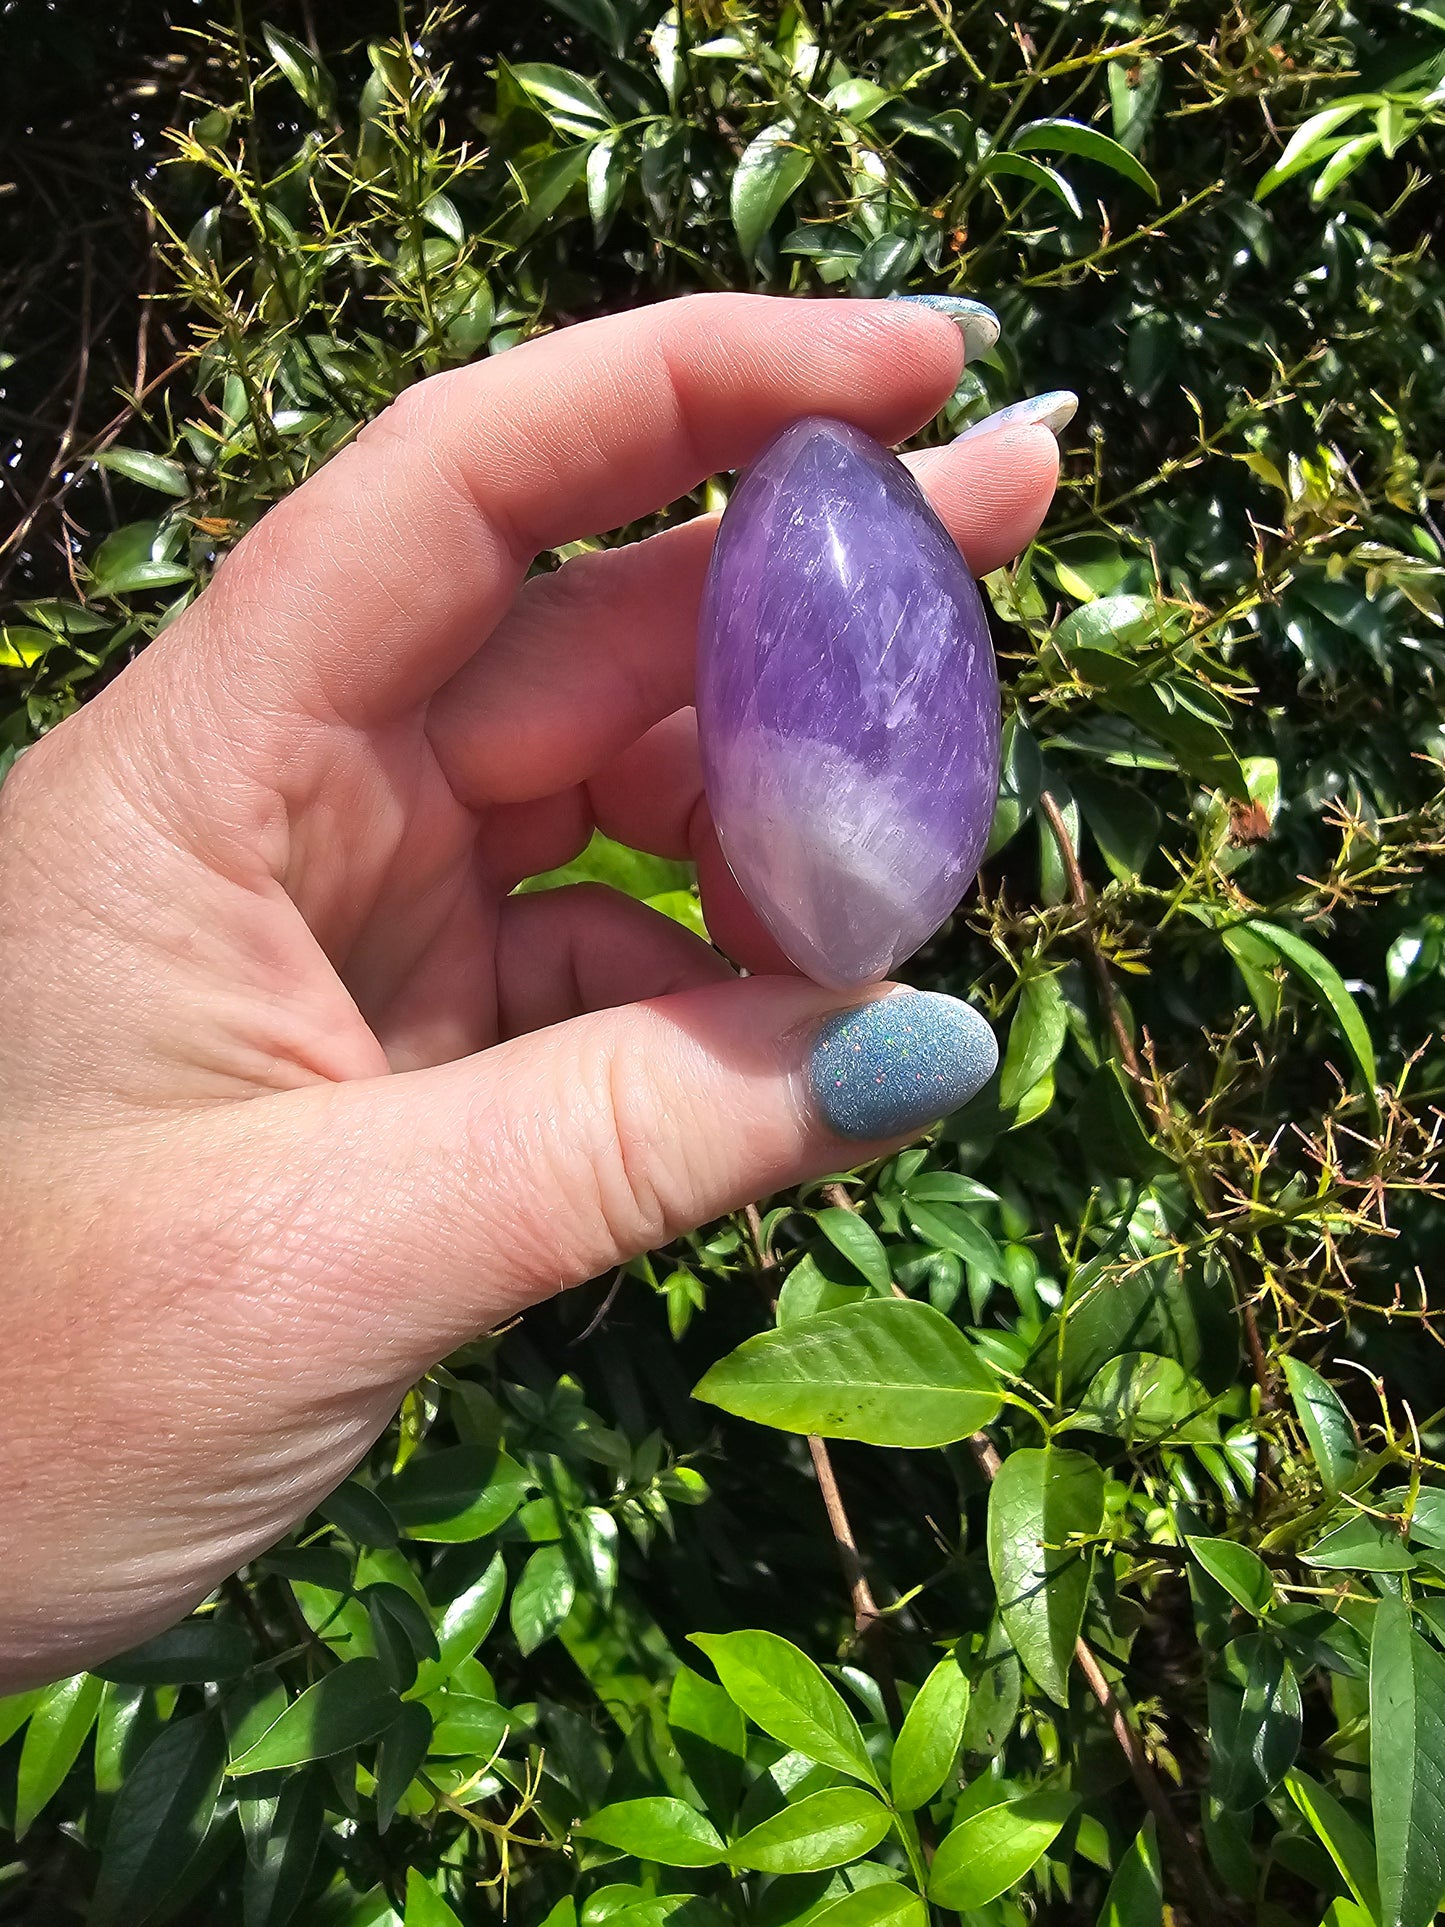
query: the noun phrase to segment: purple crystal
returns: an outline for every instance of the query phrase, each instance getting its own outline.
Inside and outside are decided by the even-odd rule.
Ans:
[[[696,699],[708,801],[726,859],[750,903],[791,960],[819,983],[844,989],[884,977],[939,928],[971,882],[989,836],[999,776],[999,698],[996,668],[978,588],[955,546],[905,467],[870,437],[840,422],[815,418],[797,422],[779,435],[743,475],[722,520],[703,597]]]

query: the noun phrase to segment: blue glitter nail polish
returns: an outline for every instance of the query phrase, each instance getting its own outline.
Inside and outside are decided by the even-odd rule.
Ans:
[[[922,294],[918,295],[896,295],[888,298],[928,308],[951,319],[963,335],[967,360],[972,360],[989,351],[998,340],[1001,330],[997,315],[984,304],[966,297],[943,294]]]
[[[826,1125],[841,1138],[875,1141],[907,1134],[952,1112],[975,1096],[992,1075],[998,1062],[998,1045],[989,1024],[969,1004],[936,993],[905,992],[827,1017],[819,1030],[807,1064],[813,1098]]]

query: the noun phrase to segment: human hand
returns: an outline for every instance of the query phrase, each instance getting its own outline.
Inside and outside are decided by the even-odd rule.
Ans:
[[[334,1488],[384,1426],[408,1384],[458,1343],[538,1300],[754,1198],[888,1148],[866,1140],[845,1151],[818,1111],[807,1069],[819,1022],[851,1000],[792,976],[730,881],[702,800],[690,696],[696,609],[715,524],[704,518],[523,582],[537,553],[637,518],[750,457],[775,430],[804,413],[842,416],[891,443],[932,417],[958,380],[963,344],[950,321],[906,304],[707,295],[577,327],[415,387],[240,543],[203,596],[97,699],[23,756],[0,793],[0,1217],[9,1233],[0,1417],[8,1491],[0,1535],[0,1692],[81,1668],[166,1626]],[[1036,424],[918,458],[920,478],[977,573],[998,566],[1033,536],[1056,480],[1054,437]],[[593,887],[511,896],[520,879],[569,861],[597,828],[640,849],[697,860],[708,923],[722,951],[758,974],[740,982],[716,951],[642,905]],[[932,1121],[904,1102],[885,1120],[891,1142]],[[933,1036],[942,1093],[949,1090],[948,1023]]]

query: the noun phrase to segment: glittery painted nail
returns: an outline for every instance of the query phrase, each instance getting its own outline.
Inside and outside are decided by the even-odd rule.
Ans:
[[[808,1077],[814,1101],[827,1127],[844,1139],[875,1141],[908,1134],[954,1111],[978,1093],[996,1069],[999,1048],[989,1024],[968,1004],[937,993],[902,991],[828,1017],[817,1034],[808,1061]]]
[[[971,361],[990,350],[999,338],[1001,328],[997,315],[983,303],[963,297],[943,294],[896,295],[890,298],[930,308],[952,320],[963,334],[967,360]]]
[[[1078,406],[1078,397],[1070,390],[1046,392],[1008,405],[992,413],[963,431],[955,440],[961,442],[991,434],[1000,429],[1040,425],[1056,434],[1073,418]]]

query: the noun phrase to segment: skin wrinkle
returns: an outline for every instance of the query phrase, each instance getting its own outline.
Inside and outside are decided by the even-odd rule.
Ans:
[[[91,1663],[163,1627],[333,1487],[383,1428],[406,1384],[459,1343],[681,1228],[837,1167],[798,1082],[812,1029],[837,1000],[790,976],[670,987],[727,967],[679,930],[603,895],[506,911],[510,882],[576,855],[595,821],[701,862],[709,925],[735,956],[758,967],[761,935],[721,863],[698,781],[693,721],[671,698],[687,680],[708,523],[648,554],[632,606],[612,555],[549,592],[573,612],[539,619],[495,697],[462,723],[465,777],[478,765],[504,795],[541,767],[552,794],[465,810],[444,711],[488,660],[487,625],[513,607],[519,576],[456,482],[480,477],[520,530],[621,526],[752,447],[796,412],[849,412],[889,436],[924,418],[957,375],[957,330],[933,317],[731,295],[572,329],[415,397],[257,525],[190,611],[78,717],[22,759],[0,794],[0,1172],[10,1280],[0,1394],[18,1479],[1,1514],[0,1692]],[[1016,483],[972,456],[939,480],[952,519],[1015,515],[1008,539],[1028,539],[1048,497],[1040,460]],[[495,1044],[497,1007],[526,995],[528,1034]],[[595,711],[616,699],[604,735],[586,735],[566,701],[575,688]],[[589,682],[567,675],[568,649],[616,661]],[[654,988],[650,1002],[573,1018],[575,1007]],[[668,725],[644,750],[646,688]],[[658,387],[662,337],[678,392]]]

